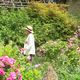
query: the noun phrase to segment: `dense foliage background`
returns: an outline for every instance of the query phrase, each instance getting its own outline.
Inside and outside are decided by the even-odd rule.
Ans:
[[[56,5],[54,2],[54,4],[48,3],[50,4],[36,3],[31,3],[28,7],[24,9],[24,8],[16,10],[12,9],[13,10],[9,10],[1,8],[0,13],[0,27],[1,25],[0,34],[0,38],[1,38],[0,40],[2,40],[6,43],[10,40],[11,40],[17,44],[21,43],[19,42],[23,43],[24,39],[24,31],[21,29],[24,27],[26,27],[26,25],[32,25],[34,28],[35,36],[37,45],[39,46],[40,45],[51,39],[53,40],[61,38],[59,39],[61,39],[65,40],[73,34],[76,29],[76,22],[73,17],[69,15],[67,11],[60,5]]]
[[[16,9],[12,9],[0,8],[0,56],[7,55],[17,60],[16,65],[21,65],[17,67],[22,71],[23,80],[42,80],[43,77],[45,72],[46,72],[48,67],[47,66],[51,64],[54,68],[57,73],[59,80],[80,80],[80,76],[79,78],[80,72],[80,68],[79,70],[80,64],[80,54],[79,56],[80,51],[78,51],[79,47],[78,46],[78,41],[77,34],[73,34],[77,32],[77,21],[73,16],[68,13],[64,6],[66,5],[64,5],[53,3],[54,4],[50,3],[46,4],[36,2],[32,2],[25,8]],[[21,55],[18,48],[23,46],[24,41],[27,36],[24,33],[24,32],[23,28],[27,26],[27,25],[31,25],[33,26],[36,43],[36,53],[37,55],[35,56],[33,61],[32,64],[28,63],[27,64],[26,57],[22,55]],[[34,65],[37,63],[43,64],[39,69],[34,69]],[[48,64],[46,64],[44,63],[48,62]],[[27,70],[28,69],[30,70]]]

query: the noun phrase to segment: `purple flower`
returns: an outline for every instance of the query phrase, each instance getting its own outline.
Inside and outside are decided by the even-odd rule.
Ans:
[[[0,75],[3,75],[1,76],[5,75],[5,73],[3,69],[1,67],[0,69]]]

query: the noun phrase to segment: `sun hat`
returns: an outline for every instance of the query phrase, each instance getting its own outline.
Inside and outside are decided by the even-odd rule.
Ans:
[[[24,29],[32,33],[33,33],[33,29],[32,26],[28,25],[30,26],[28,26],[25,28]]]

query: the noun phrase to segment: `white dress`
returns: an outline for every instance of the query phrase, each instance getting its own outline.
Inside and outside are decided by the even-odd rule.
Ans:
[[[30,54],[35,55],[35,42],[33,33],[30,33],[27,38],[24,44],[24,50],[25,48],[24,53],[25,54],[29,55]]]

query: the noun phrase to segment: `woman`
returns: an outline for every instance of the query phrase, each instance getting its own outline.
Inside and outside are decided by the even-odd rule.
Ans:
[[[25,29],[25,30],[28,35],[28,36],[24,43],[24,48],[23,48],[20,50],[23,55],[28,55],[27,59],[30,61],[32,61],[32,58],[35,54],[35,41],[33,33],[33,29],[32,26],[27,26]]]

